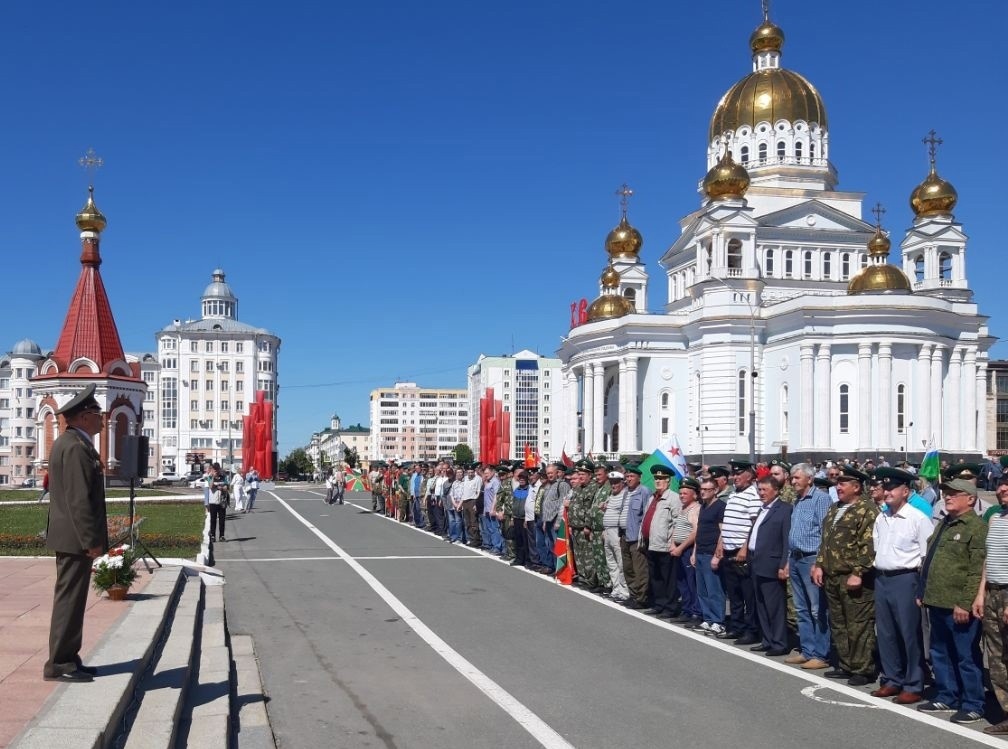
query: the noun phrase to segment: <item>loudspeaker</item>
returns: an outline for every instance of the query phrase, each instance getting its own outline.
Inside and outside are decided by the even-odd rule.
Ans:
[[[136,436],[128,435],[123,438],[122,447],[122,453],[119,464],[119,474],[121,478],[126,479],[137,478],[142,480],[147,477],[149,452],[149,438],[145,436]]]

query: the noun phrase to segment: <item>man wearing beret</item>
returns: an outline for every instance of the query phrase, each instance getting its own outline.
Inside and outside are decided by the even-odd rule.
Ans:
[[[45,546],[55,552],[57,570],[49,640],[49,657],[43,668],[44,680],[75,683],[92,681],[96,669],[82,665],[79,654],[82,643],[83,622],[93,560],[108,550],[104,481],[100,457],[93,444],[93,437],[102,429],[102,410],[94,396],[96,386],[91,383],[56,412],[64,417],[66,428],[53,444],[49,459],[50,489],[51,494]]]
[[[876,671],[873,654],[875,644],[874,571],[874,547],[872,533],[878,510],[873,502],[862,493],[869,477],[851,466],[844,466],[837,480],[838,502],[831,506],[824,519],[820,548],[811,575],[814,584],[823,588],[828,606],[830,623],[838,659],[838,667],[823,674],[830,678],[845,678],[850,686],[863,686],[874,680]]]
[[[791,485],[790,478],[791,465],[785,461],[776,458],[769,461],[768,465],[769,469],[769,474],[774,477],[781,486],[779,496],[779,500],[789,504],[793,504],[796,498],[795,491]]]
[[[676,605],[678,594],[676,587],[677,566],[671,554],[673,522],[683,507],[678,494],[670,490],[670,482],[674,472],[663,464],[650,467],[656,489],[646,510],[642,523],[642,538],[646,544],[649,568],[649,583],[653,607],[657,616],[670,619],[677,616]]]

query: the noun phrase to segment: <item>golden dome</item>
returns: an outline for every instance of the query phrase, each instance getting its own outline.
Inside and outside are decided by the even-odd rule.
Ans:
[[[99,232],[103,231],[107,224],[106,219],[96,206],[93,197],[93,186],[89,186],[89,195],[86,204],[76,216],[76,224],[81,231],[88,231]]]
[[[709,140],[713,140],[726,131],[734,132],[743,125],[754,127],[760,122],[766,121],[772,124],[781,119],[791,122],[802,120],[810,124],[816,123],[823,128],[827,127],[827,114],[822,98],[814,86],[800,74],[789,70],[777,68],[765,68],[751,73],[734,85],[720,100],[712,117],[709,130]]]
[[[725,152],[719,161],[708,171],[702,183],[703,191],[710,199],[715,200],[726,198],[741,198],[749,187],[750,179],[747,170],[741,165],[734,162],[730,148],[726,148]]]
[[[937,174],[934,161],[932,161],[930,172],[923,182],[914,189],[910,197],[910,204],[916,216],[920,217],[927,216],[951,214],[957,202],[957,192],[952,185]]]
[[[618,288],[620,281],[620,276],[614,267],[610,264],[601,275],[600,282],[603,288],[612,289]]]
[[[760,52],[767,51],[780,51],[785,40],[785,35],[781,28],[765,18],[763,23],[753,31],[750,37],[750,46],[754,55]]]
[[[589,322],[617,318],[634,312],[633,304],[627,299],[619,294],[605,294],[594,301],[590,306],[587,313]]]
[[[877,256],[888,257],[891,246],[891,242],[879,226],[872,238],[868,241],[867,246],[870,255]]]
[[[912,289],[909,279],[900,269],[887,263],[867,265],[850,280],[848,287],[848,295],[855,295],[866,293],[910,293]]]
[[[643,238],[638,230],[629,224],[625,212],[619,223],[608,235],[605,241],[605,248],[611,259],[636,259],[643,244]]]

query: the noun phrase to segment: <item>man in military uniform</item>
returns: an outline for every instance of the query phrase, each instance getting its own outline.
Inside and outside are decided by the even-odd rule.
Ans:
[[[791,464],[776,458],[768,462],[770,475],[774,477],[782,487],[778,497],[780,501],[793,505],[796,498],[795,490],[790,481]]]
[[[82,643],[83,623],[92,561],[108,550],[107,526],[103,475],[100,457],[93,444],[93,437],[102,429],[102,409],[94,397],[95,385],[90,383],[55,413],[64,417],[66,428],[53,444],[49,459],[50,489],[51,496],[45,546],[55,552],[57,570],[49,640],[49,657],[43,668],[44,680],[72,683],[92,681],[97,669],[82,665],[79,654]]]
[[[725,501],[732,493],[732,487],[729,481],[730,475],[730,469],[724,466],[711,466],[709,469],[709,475],[716,485],[717,491],[716,498]]]
[[[874,548],[872,532],[878,509],[863,493],[869,476],[849,466],[844,466],[837,480],[838,502],[831,505],[823,522],[821,544],[811,575],[812,582],[823,589],[826,596],[833,639],[838,658],[838,667],[823,674],[830,678],[845,678],[850,686],[862,686],[876,680],[876,667],[873,657],[876,642],[874,600]]]
[[[499,467],[500,484],[497,490],[493,510],[500,527],[500,531],[504,544],[504,550],[503,559],[510,560],[515,559],[515,546],[513,538],[514,520],[513,516],[514,502],[513,490],[515,483],[511,470],[513,466],[503,463]],[[520,470],[516,466],[514,471]]]
[[[609,466],[603,462],[595,466],[593,487],[595,492],[593,504],[592,523],[593,528],[597,528],[597,532],[593,530],[590,540],[594,566],[596,570],[600,585],[605,593],[611,592],[611,582],[605,552],[603,518],[612,489],[609,479]]]
[[[592,480],[592,473],[595,467],[588,458],[576,462],[575,469],[577,476],[571,497],[569,509],[570,528],[577,580],[581,585],[588,588],[593,592],[601,592],[601,586],[590,539],[595,529],[594,520],[596,487]],[[597,532],[601,534],[601,522]]]

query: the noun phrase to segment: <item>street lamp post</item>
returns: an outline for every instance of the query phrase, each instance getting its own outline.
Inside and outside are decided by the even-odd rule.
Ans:
[[[756,343],[755,320],[755,308],[749,299],[748,294],[743,297],[749,310],[750,318],[750,373],[751,377],[750,392],[750,406],[748,415],[749,435],[749,462],[755,464],[756,460],[755,451],[755,426],[756,422],[755,407],[755,393],[757,373],[755,366],[755,351]],[[726,288],[733,292],[737,291],[723,279],[710,275],[711,280],[716,281]]]
[[[233,445],[231,429],[232,429],[231,410],[231,400],[229,395],[228,401],[227,422],[228,459],[228,470],[234,471],[233,456]],[[218,392],[224,392],[220,387],[220,380],[224,377],[224,372],[228,371],[224,362],[218,362],[216,367],[220,375],[218,386]],[[230,394],[230,389],[228,392]]]

